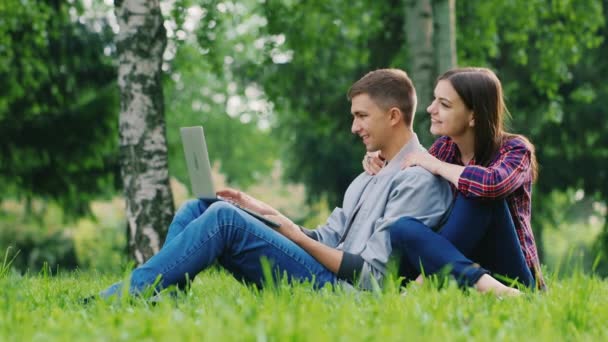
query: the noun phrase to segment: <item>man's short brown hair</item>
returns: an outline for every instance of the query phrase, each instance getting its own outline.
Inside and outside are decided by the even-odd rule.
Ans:
[[[416,92],[412,82],[405,71],[398,69],[379,69],[368,73],[352,85],[347,94],[349,100],[358,95],[363,94],[368,94],[377,105],[384,110],[388,110],[393,107],[400,109],[404,116],[404,122],[408,127],[412,127],[412,124],[417,102]]]

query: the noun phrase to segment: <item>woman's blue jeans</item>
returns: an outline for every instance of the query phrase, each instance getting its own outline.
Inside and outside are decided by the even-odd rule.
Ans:
[[[183,205],[176,214],[169,228],[165,243],[158,253],[133,271],[130,278],[130,294],[138,294],[150,287],[160,275],[160,281],[154,290],[158,290],[173,285],[184,286],[188,280],[192,280],[197,274],[217,261],[238,279],[262,287],[265,281],[261,259],[266,258],[270,263],[273,277],[279,278],[286,274],[289,281],[308,281],[313,283],[315,287],[321,287],[327,283],[335,283],[336,276],[295,243],[229,203],[219,201],[209,205],[201,200],[191,200]],[[99,295],[105,298],[121,292],[122,283],[115,283]]]
[[[415,279],[421,273],[434,274],[447,269],[461,286],[473,286],[483,274],[490,273],[508,285],[512,279],[532,288],[535,282],[521,249],[512,218],[506,200],[488,200],[468,199],[458,193],[451,212],[446,223],[439,232],[435,232],[416,219],[406,217],[398,220],[390,229],[391,243],[394,253],[399,256],[399,274],[409,280]]]

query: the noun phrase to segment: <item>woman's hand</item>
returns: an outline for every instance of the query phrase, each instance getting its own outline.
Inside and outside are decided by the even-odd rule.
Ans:
[[[440,160],[428,153],[424,152],[415,152],[408,155],[405,159],[402,165],[402,169],[412,166],[420,166],[434,174],[442,177],[453,184],[454,186],[458,187],[460,176],[464,170],[464,166],[447,163]]]
[[[436,158],[430,154],[425,152],[413,152],[407,156],[402,164],[402,169],[412,166],[418,166],[422,167],[432,173],[438,175],[441,168],[443,162]]]
[[[269,205],[264,202],[257,199],[241,191],[235,189],[227,188],[216,192],[217,196],[228,201],[236,204],[243,207],[257,212],[263,215],[281,215],[278,211]]]
[[[381,170],[384,165],[384,161],[379,157],[379,152],[367,152],[362,162],[363,167],[365,171],[366,172],[371,175],[375,175],[376,174]]]

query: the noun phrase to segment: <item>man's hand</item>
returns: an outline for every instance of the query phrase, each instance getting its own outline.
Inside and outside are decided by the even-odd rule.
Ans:
[[[263,215],[281,215],[278,211],[269,205],[264,202],[257,199],[245,193],[235,189],[227,188],[216,192],[217,196],[230,202],[232,202],[240,206],[257,212]]]
[[[384,166],[384,162],[379,156],[379,152],[367,152],[363,159],[362,164],[364,169],[368,174],[373,175],[377,174],[382,168]]]
[[[300,230],[299,226],[294,223],[288,218],[281,214],[276,215],[263,215],[267,218],[271,220],[280,224],[280,227],[276,228],[280,233],[298,244],[298,239],[306,235]]]

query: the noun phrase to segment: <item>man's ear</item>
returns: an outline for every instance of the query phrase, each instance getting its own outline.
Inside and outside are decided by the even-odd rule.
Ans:
[[[404,118],[403,119],[403,114],[400,109],[396,108],[397,107],[392,107],[389,111],[389,119],[391,124],[394,125],[399,124]]]

